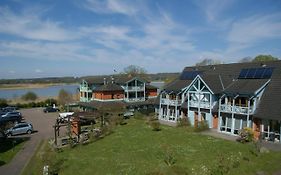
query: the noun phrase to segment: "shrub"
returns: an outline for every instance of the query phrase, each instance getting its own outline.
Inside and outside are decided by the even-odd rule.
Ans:
[[[38,98],[36,94],[33,92],[28,92],[21,97],[23,100],[29,101],[33,101],[37,99]]]
[[[199,132],[204,131],[209,129],[208,122],[209,121],[203,120],[205,121],[199,121],[198,124],[197,128],[196,126],[194,130],[195,132]]]
[[[252,129],[247,127],[243,128],[242,130],[240,130],[238,134],[239,134],[239,138],[236,140],[242,143],[251,142],[253,141],[254,137],[254,133]]]
[[[176,162],[175,156],[173,152],[173,149],[168,145],[162,145],[162,149],[164,150],[163,152],[164,156],[163,154],[164,158],[164,162],[167,166],[171,166],[175,164]]]
[[[0,98],[0,107],[7,107],[8,105],[7,100],[2,98]]]
[[[178,127],[184,127],[191,126],[191,124],[187,117],[183,117],[185,118],[179,118],[179,120],[177,124]]]
[[[134,115],[135,120],[136,119],[143,120],[144,118],[143,114],[142,114],[139,112],[135,112]]]
[[[160,131],[161,130],[159,121],[157,120],[152,121],[150,122],[150,126],[151,126],[153,131]]]

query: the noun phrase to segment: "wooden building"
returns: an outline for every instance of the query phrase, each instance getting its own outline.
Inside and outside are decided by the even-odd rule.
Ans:
[[[130,77],[123,75],[118,75],[114,76],[110,76],[102,78],[98,78],[86,79],[81,82],[80,87],[80,102],[85,106],[89,107],[89,105],[85,105],[85,102],[91,104],[95,109],[98,104],[97,102],[119,102],[124,103],[126,107],[142,105],[150,105],[156,100],[158,95],[157,92],[157,88],[151,85],[150,86],[150,82],[142,78],[136,77]]]
[[[281,61],[270,61],[272,62],[244,63],[227,64],[193,67],[186,67],[182,72],[179,78],[166,86],[160,95],[159,112],[159,120],[165,123],[176,123],[179,118],[187,117],[190,121],[192,125],[196,125],[201,121],[207,122],[210,128],[218,129],[216,131],[238,136],[238,131],[245,127],[253,128],[256,139],[260,138],[277,142],[281,142],[280,131],[281,133],[281,93],[280,89],[281,81]]]

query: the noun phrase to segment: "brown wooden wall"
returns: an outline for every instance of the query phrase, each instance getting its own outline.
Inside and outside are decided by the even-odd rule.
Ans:
[[[155,89],[149,89],[147,90],[146,90],[148,98],[149,97],[157,96],[157,90]]]
[[[124,92],[122,91],[103,91],[99,92],[94,92],[94,97],[97,99],[103,100],[116,99],[123,99],[124,97]]]
[[[254,137],[257,141],[259,139],[261,132],[261,127],[260,129],[261,121],[262,120],[255,118],[253,120],[253,125]]]
[[[217,129],[218,127],[218,118],[217,114],[213,114],[213,128]]]

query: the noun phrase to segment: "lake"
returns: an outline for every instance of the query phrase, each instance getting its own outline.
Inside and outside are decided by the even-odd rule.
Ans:
[[[58,96],[59,91],[62,89],[63,89],[72,94],[74,94],[78,92],[79,85],[77,84],[73,84],[69,85],[58,85],[41,88],[37,88],[19,89],[0,89],[0,98],[9,99],[18,98],[27,93],[28,92],[34,92],[37,96],[42,97],[49,97]]]

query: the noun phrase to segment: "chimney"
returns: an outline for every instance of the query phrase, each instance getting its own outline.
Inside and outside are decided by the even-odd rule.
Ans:
[[[104,80],[104,85],[106,85],[106,78],[102,79]]]

